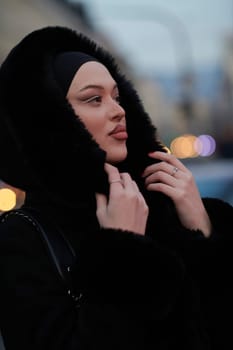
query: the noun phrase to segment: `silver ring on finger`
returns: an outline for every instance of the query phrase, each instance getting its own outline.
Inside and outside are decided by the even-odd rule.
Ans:
[[[176,167],[173,167],[173,169],[171,175],[172,176],[173,176],[180,170]]]

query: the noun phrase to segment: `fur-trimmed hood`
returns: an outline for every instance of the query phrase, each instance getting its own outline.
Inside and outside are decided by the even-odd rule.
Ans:
[[[126,112],[126,123],[129,137],[127,141],[128,156],[125,162],[119,166],[129,172],[136,179],[150,161],[148,155],[149,151],[165,149],[156,138],[156,129],[152,124],[132,84],[120,73],[115,61],[109,53],[89,38],[68,28],[57,27],[46,27],[35,31],[26,36],[9,54],[0,69],[0,135],[1,157],[0,178],[12,185],[27,191],[37,190],[49,193],[71,204],[82,188],[86,188],[86,183],[92,191],[106,191],[107,185],[107,179],[104,169],[105,154],[92,138],[63,95],[53,73],[53,61],[56,54],[63,51],[82,51],[95,57],[106,66],[118,84],[122,105]]]

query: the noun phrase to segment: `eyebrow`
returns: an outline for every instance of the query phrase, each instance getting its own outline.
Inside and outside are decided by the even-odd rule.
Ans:
[[[104,87],[100,85],[91,84],[86,86],[85,86],[79,90],[81,92],[88,89],[95,88],[99,89],[104,90]],[[117,85],[116,83],[113,87],[113,90],[119,87]]]

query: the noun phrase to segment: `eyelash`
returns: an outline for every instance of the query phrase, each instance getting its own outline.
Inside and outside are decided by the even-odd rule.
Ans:
[[[101,102],[101,96],[94,96],[92,97],[87,99],[86,102],[86,103],[97,102]]]
[[[115,98],[116,102],[119,104],[121,104],[121,100],[120,95],[117,95]]]
[[[94,96],[86,100],[86,103],[93,103],[91,102],[100,103],[102,101],[102,97],[98,95],[96,96]],[[120,96],[118,95],[114,98],[117,103],[120,104],[121,100],[120,102]]]

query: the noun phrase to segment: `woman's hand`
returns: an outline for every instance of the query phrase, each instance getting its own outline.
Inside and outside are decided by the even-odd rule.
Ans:
[[[180,220],[183,226],[190,229],[200,229],[207,238],[211,232],[211,223],[201,198],[192,174],[179,160],[172,155],[167,153],[157,151],[149,154],[149,156],[155,159],[161,160],[161,162],[148,166],[144,171],[142,175],[145,179],[146,188],[150,191],[158,191],[163,193],[172,199],[174,203]]]
[[[108,228],[112,228],[125,230],[144,235],[148,216],[148,207],[143,196],[139,190],[137,184],[132,179],[128,173],[119,173],[117,168],[109,164],[105,164],[105,169],[108,175],[110,188],[108,200],[105,195],[97,193],[96,195],[97,205],[97,217],[101,227]]]

